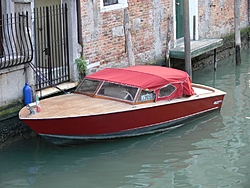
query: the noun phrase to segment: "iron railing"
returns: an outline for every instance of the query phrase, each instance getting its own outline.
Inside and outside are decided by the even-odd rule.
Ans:
[[[44,88],[49,87],[53,84],[58,84],[69,81],[69,60],[68,37],[68,31],[67,8],[67,4],[63,5],[40,7],[34,9],[34,22],[35,44],[35,55],[36,69],[38,72],[36,79],[36,90],[40,90]],[[45,75],[49,81],[41,79],[41,74]]]
[[[2,15],[2,16],[0,20],[0,69],[4,69],[31,62],[33,58],[33,52],[31,39],[31,35],[29,27],[28,16],[28,12],[25,13],[21,12],[23,13],[18,13]]]

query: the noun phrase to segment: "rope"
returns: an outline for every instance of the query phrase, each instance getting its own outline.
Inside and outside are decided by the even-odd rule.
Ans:
[[[54,87],[65,94],[69,94],[68,93],[61,89],[59,87],[52,83],[52,81],[50,80],[39,70],[37,68],[32,62],[29,62],[29,64],[32,69],[36,74],[39,78],[39,80],[42,80],[46,82],[51,86]]]

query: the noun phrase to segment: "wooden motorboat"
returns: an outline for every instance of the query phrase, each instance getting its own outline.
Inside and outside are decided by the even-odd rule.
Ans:
[[[226,93],[217,89],[198,84],[192,84],[189,75],[183,71],[171,68],[156,66],[134,66],[126,68],[107,68],[95,73],[88,75],[84,79],[79,85],[74,93],[44,99],[39,102],[39,108],[33,104],[28,105],[22,108],[19,113],[19,118],[38,134],[50,141],[56,144],[63,144],[85,140],[84,141],[108,139],[135,136],[158,132],[177,127],[187,120],[221,108]]]

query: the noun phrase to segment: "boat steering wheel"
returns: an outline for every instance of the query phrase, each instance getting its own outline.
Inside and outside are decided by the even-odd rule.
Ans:
[[[133,100],[134,100],[132,95],[127,91],[121,91],[122,93],[126,93],[126,94],[124,98],[125,99],[129,98],[127,97],[129,96],[133,102]]]

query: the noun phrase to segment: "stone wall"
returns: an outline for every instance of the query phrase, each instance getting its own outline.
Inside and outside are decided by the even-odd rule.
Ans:
[[[9,119],[7,119],[0,121],[0,149],[5,146],[12,143],[12,142],[27,138],[35,135],[35,134],[27,125],[20,121],[18,117],[16,116]]]

